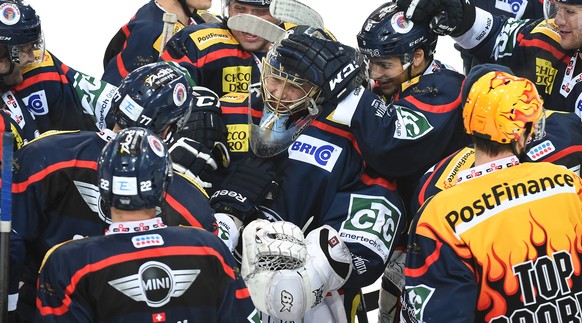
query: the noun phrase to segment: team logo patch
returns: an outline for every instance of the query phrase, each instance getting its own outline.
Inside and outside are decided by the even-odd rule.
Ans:
[[[350,204],[348,214],[348,218],[343,222],[339,232],[340,237],[345,243],[352,242],[362,244],[377,254],[384,259],[388,259],[389,254],[395,241],[395,237],[402,217],[401,211],[383,196],[373,196],[356,194],[352,194],[350,198]]]
[[[391,21],[391,25],[396,32],[398,33],[405,34],[407,33],[413,28],[414,24],[413,22],[409,20],[404,16],[404,12],[397,12],[392,16]]]
[[[10,3],[5,3],[1,5],[0,6],[0,22],[1,22],[6,25],[13,25],[17,23],[20,19],[21,16],[20,11],[16,4]]]
[[[41,91],[36,91],[29,95],[23,98],[23,101],[30,112],[35,115],[45,115],[49,112],[47,99],[46,98],[46,94],[44,90],[39,90]]]
[[[181,83],[177,83],[173,90],[173,101],[176,106],[182,106],[186,100],[187,95],[185,86]]]
[[[547,140],[531,148],[528,152],[528,156],[532,161],[536,161],[551,154],[556,151],[556,149],[552,142],[549,140]]]
[[[153,152],[160,157],[164,157],[164,147],[160,139],[159,140],[156,136],[148,135],[147,137],[149,145]]]
[[[319,167],[329,172],[332,171],[340,156],[343,150],[342,148],[338,146],[307,135],[301,134],[299,138],[292,143],[288,150],[289,154],[289,159],[297,160],[303,162]]]
[[[403,311],[406,310],[411,318],[415,318],[419,322],[424,322],[424,310],[430,299],[434,293],[435,289],[427,286],[423,284],[419,285],[413,286],[405,286],[405,291],[403,295],[407,298],[403,305]]]
[[[423,136],[430,132],[433,128],[433,127],[422,113],[398,105],[394,105],[394,109],[396,112],[398,119],[396,123],[396,128],[393,137],[404,140],[414,140]]]
[[[197,278],[201,270],[197,269],[173,270],[167,265],[163,263],[155,261],[149,261],[140,266],[137,274],[132,275],[109,281],[108,283],[113,287],[135,301],[139,302],[144,301],[148,306],[156,308],[161,307],[168,303],[172,297],[180,297],[192,284]]]
[[[134,247],[139,248],[164,245],[164,241],[161,235],[157,234],[147,234],[149,235],[145,235],[132,237],[132,242],[134,246]]]

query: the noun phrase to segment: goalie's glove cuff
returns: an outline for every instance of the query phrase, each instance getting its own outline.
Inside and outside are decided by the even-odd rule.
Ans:
[[[352,257],[346,245],[341,241],[337,232],[327,225],[312,231],[303,242],[303,236],[300,229],[292,223],[280,221],[273,223],[262,220],[256,220],[247,226],[243,233],[243,257],[241,273],[248,287],[254,304],[261,311],[282,320],[299,320],[304,317],[307,311],[321,303],[327,292],[339,289],[348,279],[352,270]]]
[[[358,84],[361,80],[356,80],[359,74],[361,68],[355,61],[355,50],[338,42],[319,38],[314,36],[290,34],[287,38],[282,40],[280,45],[277,47],[277,51],[280,55],[280,63],[286,68],[297,73],[301,77],[306,79],[321,89],[323,98],[329,103],[336,104],[345,98]]]
[[[247,219],[252,217],[258,210],[258,206],[267,198],[269,194],[276,194],[278,187],[276,180],[276,174],[272,162],[266,159],[250,157],[238,163],[224,181],[219,189],[211,197],[209,202],[211,207],[216,211],[233,215],[243,222]]]
[[[237,246],[240,236],[240,231],[243,225],[242,221],[235,217],[229,214],[223,213],[215,213],[214,217],[218,226],[218,231],[217,235],[227,246],[231,252],[234,252]]]
[[[173,163],[172,164],[174,171],[185,175],[198,183],[202,188],[212,188],[212,173],[218,169],[218,165],[208,149],[197,141],[184,137],[182,137],[173,144],[169,151]]]

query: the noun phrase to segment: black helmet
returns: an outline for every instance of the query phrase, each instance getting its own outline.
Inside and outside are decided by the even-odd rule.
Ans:
[[[104,147],[98,163],[98,180],[100,193],[106,204],[122,210],[132,210],[149,209],[161,205],[164,194],[172,178],[172,165],[167,146],[155,135],[150,131],[144,128],[132,127],[120,131],[115,138]]]
[[[41,61],[44,54],[44,39],[42,33],[40,19],[33,8],[26,3],[18,0],[0,0],[0,45],[7,46],[7,54],[11,63],[20,64],[21,45],[32,44],[32,48],[27,48],[34,51],[35,61]]]
[[[358,44],[360,52],[370,58],[393,56],[406,57],[411,58],[415,49],[422,48],[428,56],[432,56],[435,50],[438,36],[430,30],[428,23],[415,23],[405,18],[404,12],[397,8],[396,4],[390,2],[382,5],[373,12],[366,20],[357,36]]]
[[[194,98],[192,92],[193,81],[187,71],[174,62],[162,61],[143,66],[129,73],[122,81],[113,99],[112,106],[114,118],[121,128],[136,127],[144,127],[159,135],[167,127],[171,125],[173,132],[181,129],[189,117],[194,103]]]

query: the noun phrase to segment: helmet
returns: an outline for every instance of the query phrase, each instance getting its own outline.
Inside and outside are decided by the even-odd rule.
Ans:
[[[231,1],[235,1],[245,5],[249,5],[261,7],[266,7],[268,8],[270,6],[271,0],[222,0],[222,13],[223,17],[228,17],[228,6],[230,5]]]
[[[251,135],[250,140],[251,148],[258,157],[270,157],[278,154],[288,147],[311,122],[318,116],[321,111],[318,101],[321,92],[320,88],[302,77],[296,72],[283,67],[279,61],[279,55],[276,49],[280,42],[276,42],[270,49],[262,63],[260,90],[263,101],[263,116],[259,124],[255,126],[249,114],[249,123],[251,127]],[[306,34],[325,39],[332,39],[324,30],[303,26],[295,26],[286,32],[287,35],[294,33]],[[282,97],[284,92],[287,97]]]
[[[0,0],[0,45],[6,46],[9,59],[12,63],[19,64],[23,54],[28,54],[31,50],[34,55],[34,61],[41,62],[44,54],[44,40],[41,28],[40,19],[33,8],[26,3],[19,0]],[[23,47],[23,45],[33,45],[30,47]]]
[[[155,135],[145,128],[133,127],[120,131],[115,138],[106,145],[103,150],[98,162],[98,177],[100,193],[106,204],[122,210],[136,210],[153,208],[160,205],[165,191],[172,178],[172,165],[167,146]]]
[[[543,138],[545,121],[543,103],[534,84],[528,79],[517,77],[506,72],[492,71],[482,76],[471,86],[466,99],[463,111],[463,120],[466,133],[502,144],[509,144],[516,141],[525,134],[532,132],[535,140]]]
[[[172,127],[172,133],[181,129],[189,117],[195,101],[192,92],[192,84],[194,84],[187,71],[174,62],[163,61],[149,64],[141,67],[129,73],[122,81],[113,99],[112,108],[115,119],[121,128],[136,127],[144,127],[159,135],[168,126]]]
[[[368,17],[357,36],[357,39],[360,52],[371,58],[378,57],[395,56],[399,56],[404,59],[403,64],[411,61],[414,50],[420,48],[424,49],[425,53],[430,56],[434,55],[438,36],[430,30],[428,23],[415,23],[405,18],[404,12],[397,8],[396,4],[390,2],[384,4],[378,8]]]

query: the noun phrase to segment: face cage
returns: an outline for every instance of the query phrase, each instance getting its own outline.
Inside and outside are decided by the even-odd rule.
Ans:
[[[256,111],[252,105],[262,100],[253,100],[253,98],[259,98],[261,90],[258,88],[258,84],[250,86],[250,93],[248,103],[248,122],[250,130],[249,141],[250,150],[258,157],[265,158],[273,157],[279,154],[289,147],[310,124],[314,120],[319,116],[321,109],[311,97],[307,103],[310,106],[306,109],[311,113],[304,113],[301,115],[283,115],[275,113],[265,104],[262,109],[263,114],[257,125],[253,119],[252,111]]]
[[[11,63],[18,64],[22,62],[26,61],[29,55],[33,57],[32,62],[25,64],[28,65],[43,62],[45,52],[45,48],[44,37],[42,33],[38,40],[29,43],[17,45],[7,46],[7,54],[9,59]]]

